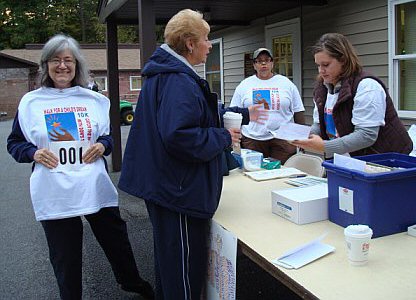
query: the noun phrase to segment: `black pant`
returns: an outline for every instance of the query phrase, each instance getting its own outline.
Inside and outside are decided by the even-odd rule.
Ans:
[[[63,219],[53,220],[41,221],[48,242],[50,258],[59,287],[60,293],[62,299],[81,299],[82,295],[82,254],[83,226],[81,217],[72,217]],[[95,236],[105,253],[110,263],[117,282],[121,284],[130,285],[136,284],[141,281],[128,237],[126,222],[120,217],[119,207],[109,207],[102,209],[96,213],[84,216],[90,225]]]
[[[207,245],[209,225],[210,220],[197,218],[178,213],[148,201],[145,201],[153,227],[155,271],[156,287],[156,299],[161,300],[175,300],[179,299],[184,300],[195,299],[199,300],[205,283],[207,271],[208,259],[208,252]]]

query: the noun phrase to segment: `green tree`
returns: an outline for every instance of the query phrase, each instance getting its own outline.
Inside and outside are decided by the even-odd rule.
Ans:
[[[104,43],[106,40],[106,30],[105,25],[99,23],[97,13],[98,0],[2,0],[0,2],[0,49],[9,48],[22,48],[28,43],[45,43],[49,37],[57,33],[62,33],[67,34],[73,37],[81,43]],[[138,34],[137,26],[118,26],[119,42],[126,43],[138,42]]]
[[[125,26],[118,26],[118,39],[119,43],[137,43],[139,42],[138,31],[138,26],[129,26],[123,25]]]
[[[48,5],[48,1],[28,0],[24,1],[12,0],[2,0],[0,3],[0,47],[5,48],[21,48],[26,43],[38,43],[46,39],[49,34],[48,29],[45,25],[45,18],[47,18]]]

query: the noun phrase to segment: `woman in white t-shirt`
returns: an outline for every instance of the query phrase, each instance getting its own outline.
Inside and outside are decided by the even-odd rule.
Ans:
[[[266,48],[258,48],[253,55],[253,64],[256,74],[244,79],[237,87],[231,100],[230,107],[236,106],[248,108],[252,105],[259,104],[263,104],[264,108],[268,113],[268,119],[265,123],[251,122],[247,125],[242,126],[242,135],[241,144],[242,148],[252,149],[263,153],[264,157],[271,157],[279,160],[283,163],[292,155],[296,153],[296,147],[281,139],[274,138],[274,134],[282,124],[293,122],[300,124],[304,124],[304,107],[297,88],[287,77],[273,74],[273,57],[271,51]]]
[[[319,74],[314,91],[314,98],[315,106],[313,115],[314,122],[309,140],[296,141],[292,143],[302,148],[324,153],[326,157],[332,157],[334,153],[341,154],[348,154],[352,156],[391,152],[396,152],[408,154],[413,148],[411,139],[399,118],[390,97],[384,84],[379,78],[363,72],[356,51],[346,37],[338,33],[327,33],[322,36],[311,49],[318,69]]]
[[[25,163],[35,162],[30,180],[30,192],[36,219],[41,222],[48,242],[50,259],[57,279],[61,299],[82,299],[82,248],[83,230],[82,215],[88,221],[96,238],[106,254],[118,283],[123,290],[139,293],[148,298],[153,299],[153,288],[140,277],[128,237],[126,225],[119,212],[117,191],[107,173],[104,155],[110,154],[112,149],[112,139],[110,134],[109,113],[110,103],[108,98],[85,88],[88,74],[85,60],[76,41],[70,37],[59,34],[50,39],[43,48],[40,61],[41,73],[41,88],[28,93],[22,98],[7,143],[8,152],[19,162]]]

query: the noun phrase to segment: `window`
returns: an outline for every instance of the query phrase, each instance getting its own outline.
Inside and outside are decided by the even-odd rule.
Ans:
[[[277,37],[273,38],[272,43],[272,49],[274,56],[274,73],[284,75],[293,81],[293,66],[292,43],[292,35],[287,35],[289,36]]]
[[[407,117],[416,118],[416,21],[416,1],[404,0],[389,0],[389,40],[390,44],[389,53],[389,87],[396,107],[401,117]]]
[[[222,55],[222,41],[223,40],[219,39],[211,41],[212,45],[212,48],[206,62],[205,67],[205,76],[210,86],[212,92],[218,93],[218,99],[223,102],[223,78]]]
[[[248,52],[244,53],[244,78],[246,78],[255,74],[256,73],[253,64],[253,51]]]
[[[136,91],[141,90],[141,76],[130,76],[130,90],[132,91]]]
[[[97,76],[96,75],[95,80],[98,86],[99,91],[107,91],[107,77],[103,76]]]

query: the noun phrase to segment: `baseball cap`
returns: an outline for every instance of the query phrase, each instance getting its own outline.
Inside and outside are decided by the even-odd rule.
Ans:
[[[253,54],[253,60],[255,60],[261,53],[266,52],[272,59],[273,57],[273,56],[270,50],[266,48],[260,48],[256,50],[255,50]]]

